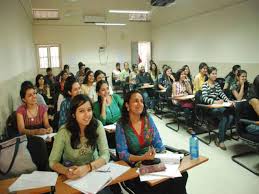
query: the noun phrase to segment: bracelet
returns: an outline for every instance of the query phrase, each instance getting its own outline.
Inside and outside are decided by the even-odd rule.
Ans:
[[[90,169],[89,172],[91,172],[93,170],[92,167],[91,163],[88,164]]]

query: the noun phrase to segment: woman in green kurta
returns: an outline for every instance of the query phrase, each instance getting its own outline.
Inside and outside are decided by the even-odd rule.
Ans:
[[[91,171],[100,167],[107,163],[109,160],[109,153],[107,141],[104,129],[101,122],[100,122],[93,117],[92,106],[90,98],[87,96],[80,94],[73,98],[71,102],[69,118],[67,123],[64,127],[59,129],[58,133],[57,133],[49,159],[49,164],[52,169],[57,172],[65,175],[68,179],[73,179],[84,176]],[[64,164],[68,164],[71,166],[68,167]],[[60,162],[63,161],[63,164]]]
[[[110,95],[109,90],[109,86],[107,82],[108,81],[102,80],[100,81],[98,81],[96,85],[96,91],[98,95],[98,101],[94,103],[94,109],[93,107],[94,114],[98,120],[99,120],[104,124],[102,125],[112,124],[118,121],[121,116],[121,110],[123,103],[123,101],[120,96],[116,95],[117,94]]]

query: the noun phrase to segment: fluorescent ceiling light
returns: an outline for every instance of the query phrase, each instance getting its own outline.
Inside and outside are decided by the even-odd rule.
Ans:
[[[32,11],[33,15],[34,20],[35,19],[48,20],[55,19],[59,19],[59,10],[57,9],[33,9]]]
[[[95,23],[95,25],[104,26],[124,26],[127,24],[121,23]]]
[[[109,13],[121,13],[132,14],[136,13],[143,14],[149,14],[150,12],[151,11],[139,10],[109,10]]]

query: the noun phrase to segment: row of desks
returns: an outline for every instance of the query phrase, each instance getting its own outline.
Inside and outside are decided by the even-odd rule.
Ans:
[[[185,156],[181,162],[179,169],[182,173],[190,169],[207,161],[208,161],[208,157],[201,156],[196,160],[191,160],[189,156]],[[74,189],[63,182],[66,180],[64,176],[60,175],[58,178],[55,188],[56,190],[55,194],[78,194],[82,193],[78,191],[79,190]],[[136,173],[136,168],[130,168],[127,172],[123,174],[111,182],[110,185],[118,183],[135,178],[139,176],[137,172]],[[5,194],[9,193],[7,188],[18,178],[11,178],[13,179],[8,179],[0,181],[0,192],[1,194]],[[31,189],[17,192],[17,194],[36,194],[48,192],[50,191],[50,187],[44,187],[46,188]],[[166,179],[155,180],[147,182],[152,186],[156,185],[165,180],[169,178],[164,178]],[[128,164],[123,161],[118,161],[117,164],[126,165]]]

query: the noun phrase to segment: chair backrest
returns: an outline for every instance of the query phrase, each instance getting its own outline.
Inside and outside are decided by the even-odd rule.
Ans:
[[[225,78],[218,78],[217,77],[216,82],[218,82],[222,90],[224,88],[225,80]]]
[[[240,119],[256,120],[256,114],[251,106],[252,105],[249,105],[248,101],[244,101],[242,102],[236,102],[235,109],[235,120],[237,128],[238,133],[246,133],[246,127],[244,123],[240,122]]]
[[[202,92],[203,91],[199,90],[195,93],[195,104],[203,104],[202,97]]]

